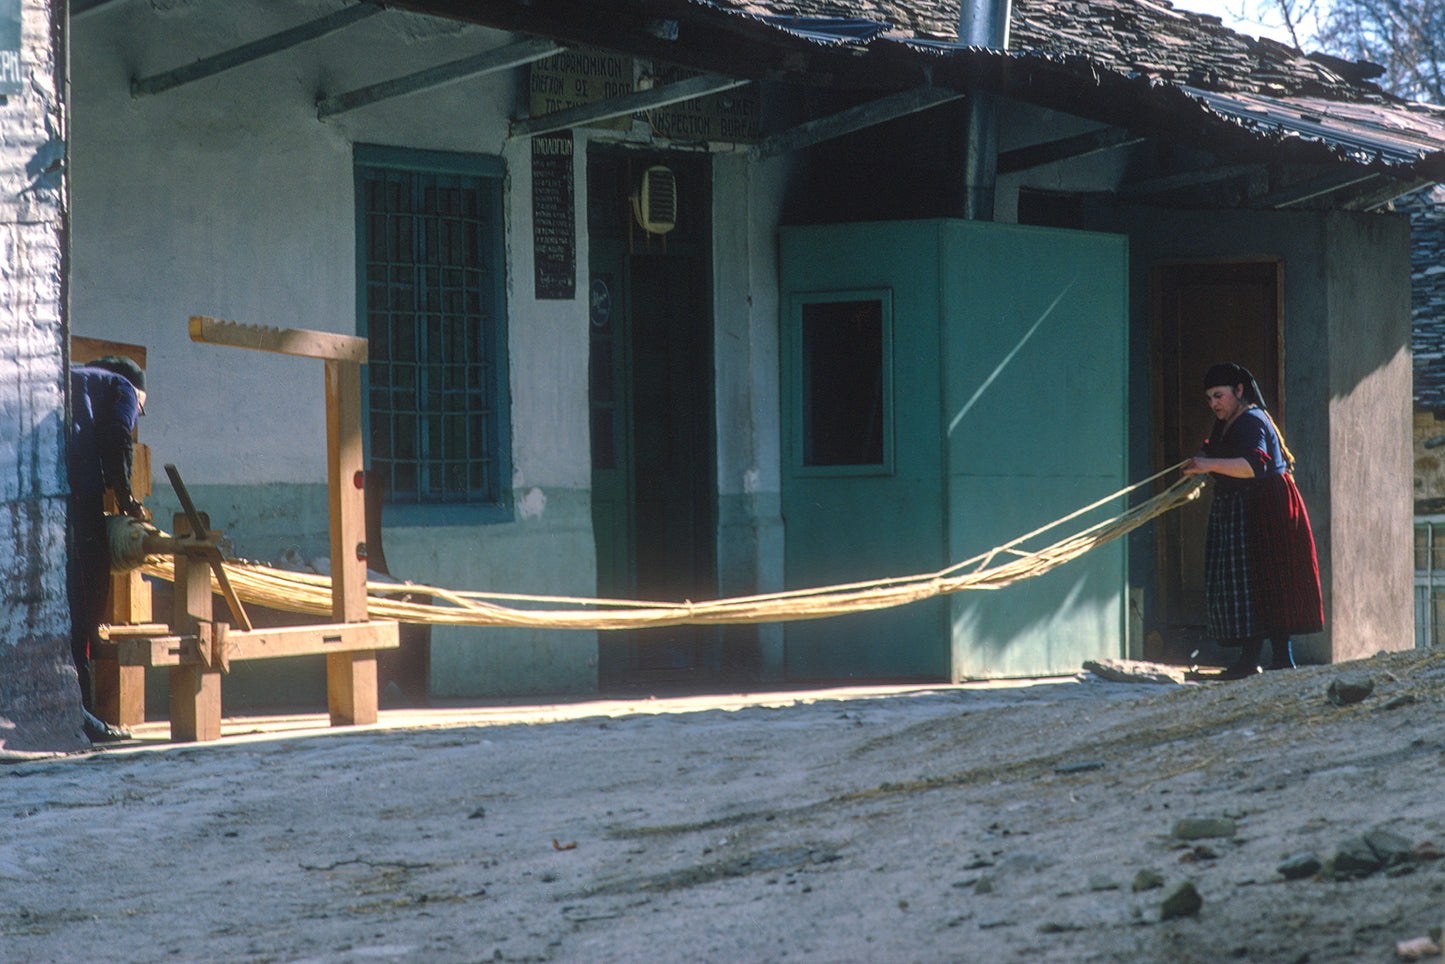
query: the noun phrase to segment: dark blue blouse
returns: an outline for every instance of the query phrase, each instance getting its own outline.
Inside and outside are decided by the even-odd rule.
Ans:
[[[131,500],[132,433],[135,429],[140,409],[136,390],[125,377],[104,369],[79,366],[71,369],[71,405],[72,429],[69,456],[70,487],[74,498],[81,503],[93,502],[98,505],[106,487],[115,492],[118,502],[123,506]]]
[[[1227,431],[1223,430],[1224,422],[1217,421],[1204,445],[1204,455],[1213,458],[1244,458],[1254,470],[1254,479],[1241,479],[1215,473],[1215,484],[1223,491],[1240,491],[1251,487],[1255,480],[1265,475],[1286,473],[1288,467],[1278,435],[1269,419],[1262,410],[1255,408],[1241,413]]]

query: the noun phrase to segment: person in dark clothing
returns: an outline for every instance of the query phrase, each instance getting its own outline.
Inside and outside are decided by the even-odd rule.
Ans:
[[[149,514],[131,492],[132,436],[146,400],[144,371],[130,359],[108,356],[71,369],[71,429],[68,454],[70,492],[69,521],[72,549],[69,583],[71,619],[71,648],[81,690],[86,735],[95,743],[127,738],[130,733],[95,718],[88,659],[105,611],[110,585],[110,559],[104,503],[105,489],[111,489],[121,512],[145,520]]]
[[[1206,583],[1208,628],[1222,645],[1241,648],[1238,660],[1212,679],[1238,679],[1258,673],[1265,637],[1271,641],[1271,669],[1292,668],[1291,634],[1319,632],[1324,624],[1316,551],[1308,516],[1292,475],[1293,457],[1265,407],[1253,377],[1243,366],[1226,363],[1212,366],[1204,377],[1205,395],[1217,419],[1202,451],[1184,466],[1184,475],[1213,474],[1215,481],[1206,539]]]

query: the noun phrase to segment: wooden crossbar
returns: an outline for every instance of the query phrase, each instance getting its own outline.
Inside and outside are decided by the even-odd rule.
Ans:
[[[399,646],[398,623],[393,620],[352,624],[323,624],[225,633],[223,645],[227,662],[296,656],[393,649]],[[207,656],[211,642],[211,636],[170,634],[166,626],[153,624],[146,627],[155,633],[109,632],[109,642],[98,647],[97,658],[114,658],[120,666],[148,666],[212,665],[213,660]],[[142,627],[123,627],[128,630]]]

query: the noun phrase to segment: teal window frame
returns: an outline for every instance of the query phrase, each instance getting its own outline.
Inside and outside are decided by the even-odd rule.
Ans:
[[[793,473],[800,476],[890,476],[895,474],[894,418],[893,295],[888,287],[831,291],[793,293],[790,298],[787,342],[790,409],[790,462]],[[805,356],[804,313],[809,305],[875,301],[880,305],[881,324],[879,354],[881,403],[881,459],[876,462],[841,464],[808,464],[810,420],[810,359]]]
[[[513,518],[505,259],[504,161],[496,157],[356,144],[353,155],[356,232],[357,329],[363,337],[370,337],[369,278],[383,291],[413,291],[421,297],[408,309],[416,313],[415,415],[419,429],[411,440],[418,474],[414,499],[400,495],[389,485],[385,495],[388,526],[456,525],[510,522]],[[369,257],[370,230],[366,188],[369,181],[415,175],[415,185],[461,184],[476,192],[479,208],[474,264],[465,266],[482,280],[471,295],[458,295],[452,281],[457,266],[428,260],[430,235],[418,241],[411,259],[372,261]],[[369,364],[363,367],[363,422],[366,462],[373,467],[373,420],[388,416],[393,426],[401,424],[392,394],[398,378],[373,379]],[[474,354],[474,363],[463,369],[447,362],[459,345]],[[464,321],[475,320],[478,329],[459,333],[443,322],[460,313]],[[466,459],[455,459],[455,439],[465,434]],[[439,497],[427,474],[446,473]],[[416,283],[393,284],[393,277],[405,277],[409,267],[415,270]],[[434,456],[429,447],[444,436],[444,454]],[[467,476],[463,490],[456,487],[454,471]],[[422,347],[429,337],[439,337],[447,344]],[[441,304],[449,294],[451,304],[464,303],[459,310]],[[482,485],[473,485],[473,471],[481,472]],[[457,430],[462,418],[467,420],[464,434]],[[388,349],[375,345],[372,357]],[[438,296],[427,303],[428,291]],[[378,315],[392,310],[381,305]]]

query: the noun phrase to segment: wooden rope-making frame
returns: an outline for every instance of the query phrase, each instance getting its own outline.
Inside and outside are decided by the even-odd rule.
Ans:
[[[1183,461],[1000,546],[936,572],[864,582],[700,602],[661,602],[450,590],[405,582],[367,582],[367,614],[371,619],[428,624],[611,630],[687,624],[740,624],[810,619],[893,607],[964,590],[993,590],[1045,573],[1127,533],[1200,495],[1206,476],[1180,479],[1148,500],[1039,549],[1026,551],[1019,546],[1181,468]],[[254,563],[228,561],[223,565],[235,591],[244,601],[287,611],[326,616],[333,612],[330,577],[281,570]],[[145,573],[166,580],[175,579],[172,558],[150,555],[142,568]],[[431,597],[435,602],[421,603],[395,598],[409,594]]]

